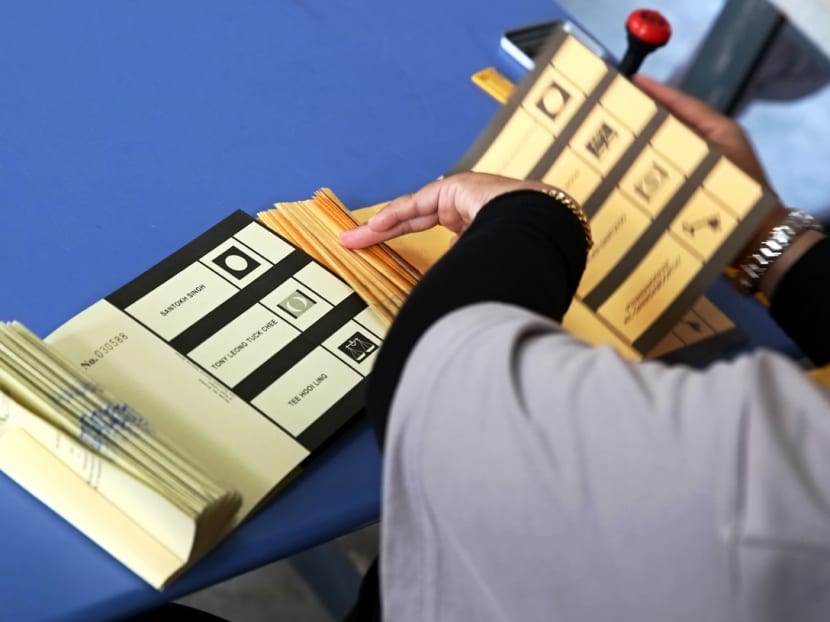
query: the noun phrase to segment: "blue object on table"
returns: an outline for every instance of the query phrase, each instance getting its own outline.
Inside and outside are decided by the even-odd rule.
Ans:
[[[549,0],[496,0],[485,7],[473,1],[400,3],[369,0],[357,3],[191,0],[46,3],[8,0],[0,12],[0,200],[2,204],[0,319],[18,319],[42,335],[130,280],[238,208],[254,215],[277,201],[308,199],[319,186],[330,186],[351,208],[369,205],[415,189],[450,169],[496,112],[499,105],[470,82],[470,76],[483,67],[499,63],[498,40],[507,25],[557,18],[563,14]],[[5,476],[0,475],[0,578],[0,620],[117,619],[286,556],[378,520],[381,460],[368,427],[361,423],[321,455],[299,479],[164,593],[155,592]]]
[[[0,318],[20,320],[41,335],[136,276],[238,208],[253,214],[278,201],[307,199],[320,186],[330,186],[351,208],[369,205],[415,189],[446,171],[462,156],[499,107],[470,82],[470,75],[486,66],[513,62],[497,49],[502,32],[510,26],[566,17],[550,0],[496,0],[484,6],[471,0],[400,3],[370,0],[357,3],[191,0],[42,3],[8,0],[0,13],[0,56],[3,60],[0,106],[0,193],[3,239],[0,245]],[[155,592],[5,476],[0,475],[0,578],[0,620],[117,619],[286,556],[372,522],[379,514],[380,458],[369,428],[360,423],[321,455],[302,476],[164,593]],[[760,308],[739,300],[742,327],[765,316]]]

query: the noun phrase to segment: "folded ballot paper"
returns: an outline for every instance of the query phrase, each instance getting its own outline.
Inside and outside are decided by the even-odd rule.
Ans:
[[[173,574],[193,552],[214,542],[226,532],[241,504],[240,493],[227,489],[211,479],[182,452],[130,406],[108,394],[18,322],[0,325],[0,385],[0,463],[4,471],[119,558],[135,558],[130,563],[138,573],[160,586],[166,573]],[[116,344],[126,336],[118,334],[113,337]]]
[[[0,469],[155,588],[162,588],[211,548],[300,471],[304,463],[362,409],[363,386],[385,330],[362,299],[340,279],[310,257],[242,212],[235,213],[154,267],[65,323],[44,342],[17,322],[0,325]]]

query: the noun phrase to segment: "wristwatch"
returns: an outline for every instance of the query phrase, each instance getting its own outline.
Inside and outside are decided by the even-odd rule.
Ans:
[[[770,233],[757,249],[744,258],[740,262],[733,282],[740,292],[746,295],[756,293],[760,281],[772,265],[784,252],[800,234],[809,229],[823,231],[822,225],[808,212],[798,209],[791,209],[780,224],[771,229]]]

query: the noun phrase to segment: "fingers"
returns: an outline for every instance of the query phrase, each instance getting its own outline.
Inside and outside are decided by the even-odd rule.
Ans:
[[[401,196],[391,202],[367,221],[368,226],[375,231],[382,232],[395,230],[400,234],[423,230],[437,224],[437,188],[441,182],[434,182],[423,187],[415,193]]]
[[[496,196],[514,190],[545,187],[544,183],[537,181],[516,179],[480,173],[467,172],[458,174],[429,183],[413,194],[402,196],[391,202],[363,225],[340,235],[340,242],[348,248],[361,248],[382,242],[401,235],[425,230],[440,224],[460,236],[474,219],[481,208]]]
[[[394,236],[390,235],[385,232],[377,232],[370,229],[368,225],[364,224],[350,230],[344,231],[339,235],[339,240],[344,247],[351,249],[356,249],[363,248],[384,242]]]
[[[436,205],[438,189],[434,186],[439,182],[432,182],[414,194],[404,195],[392,201],[368,220],[365,224],[340,234],[340,241],[346,248],[361,248],[380,243],[399,236],[428,229],[439,223]]]
[[[674,88],[661,83],[643,75],[636,75],[633,80],[645,93],[664,106],[677,118],[693,128],[706,137],[710,136],[713,132],[722,131],[726,125],[732,125],[732,121],[701,100],[685,94]]]
[[[401,222],[383,230],[377,230],[368,222],[353,229],[342,232],[339,237],[340,242],[347,248],[362,248],[387,241],[387,240],[407,234],[428,229],[437,224],[437,218],[433,215],[426,215]]]

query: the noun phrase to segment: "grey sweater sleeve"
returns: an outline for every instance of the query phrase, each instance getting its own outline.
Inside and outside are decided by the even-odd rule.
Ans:
[[[699,371],[653,363],[632,364],[619,358],[611,348],[590,348],[562,332],[551,320],[507,304],[476,304],[449,315],[430,329],[411,355],[392,407],[385,459],[382,564],[386,620],[449,619],[737,621],[826,620],[830,607],[830,401],[790,361],[765,351]]]

